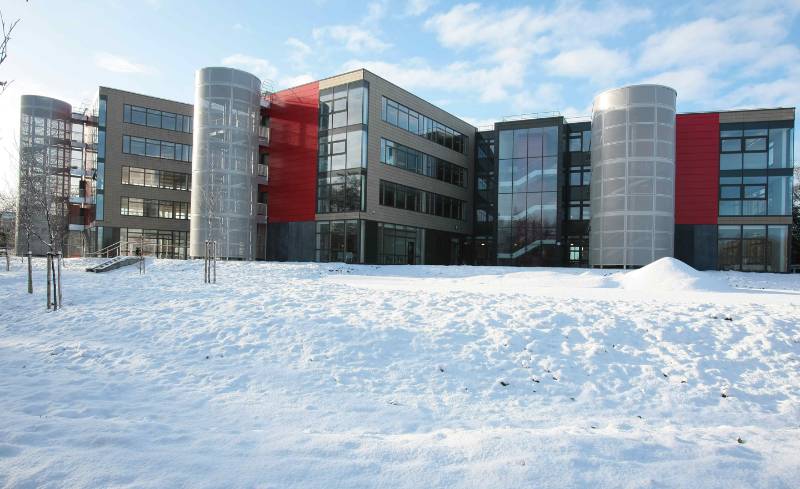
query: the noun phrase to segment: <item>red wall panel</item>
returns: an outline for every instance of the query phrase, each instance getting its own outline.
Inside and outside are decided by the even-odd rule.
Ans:
[[[676,147],[675,218],[676,224],[717,224],[718,211],[719,161],[719,113],[704,113],[702,114],[677,114],[676,119]]]
[[[316,188],[319,88],[317,81],[308,84],[278,92],[273,95],[270,111],[269,178],[268,191],[268,222],[313,221],[315,218],[316,202]]]

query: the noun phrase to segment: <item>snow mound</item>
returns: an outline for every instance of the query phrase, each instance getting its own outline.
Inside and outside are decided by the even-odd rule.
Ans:
[[[699,271],[679,260],[670,257],[666,257],[655,261],[646,266],[634,271],[624,273],[619,279],[620,286],[625,289],[644,291],[669,291],[688,290],[725,292],[733,289],[722,280],[707,273]]]

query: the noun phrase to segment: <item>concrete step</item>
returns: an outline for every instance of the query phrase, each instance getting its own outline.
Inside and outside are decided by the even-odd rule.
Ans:
[[[140,257],[132,256],[119,256],[113,258],[93,267],[86,268],[86,272],[100,273],[113,270],[138,263],[141,259]]]

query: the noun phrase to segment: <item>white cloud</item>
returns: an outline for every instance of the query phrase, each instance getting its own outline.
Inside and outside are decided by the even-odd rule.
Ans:
[[[514,115],[535,113],[558,112],[560,107],[563,103],[562,86],[561,84],[547,82],[534,85],[533,90],[527,89],[523,90],[517,93],[511,98],[512,102],[511,110],[512,114],[505,115]]]
[[[222,60],[222,64],[226,66],[238,68],[258,76],[262,81],[269,80],[274,80],[278,77],[278,72],[277,68],[265,59],[238,53],[227,57]]]
[[[551,48],[556,45],[572,43],[577,46],[587,39],[616,35],[626,25],[649,18],[651,14],[649,10],[615,5],[604,5],[594,10],[588,10],[579,5],[560,4],[553,11],[537,10],[527,6],[496,10],[473,3],[456,6],[446,13],[437,15],[426,22],[425,26],[435,32],[440,42],[447,47],[458,49],[476,46],[489,46],[494,48],[511,45],[521,45],[537,42],[544,47]]]
[[[722,97],[720,101],[727,108],[758,108],[779,106],[786,107],[793,107],[800,104],[800,73],[794,73],[796,75],[764,82],[744,85],[739,87]]]
[[[350,60],[344,64],[344,70],[351,70],[361,68],[366,68],[408,90],[431,88],[449,91],[468,92],[473,92],[477,89],[481,91],[480,100],[487,102],[503,100],[507,95],[508,80],[507,66],[485,67],[480,67],[470,63],[461,62],[453,63],[439,67],[433,67],[424,60],[419,58],[413,58],[397,63],[390,63],[382,61]],[[513,85],[521,88],[521,83]]]
[[[408,0],[405,11],[406,15],[415,16],[421,15],[427,11],[437,0]]]
[[[345,49],[355,53],[370,52],[378,52],[383,51],[391,45],[384,42],[371,32],[357,25],[333,25],[313,29],[312,34],[315,40],[321,42],[327,39],[344,45]]]
[[[289,52],[288,56],[291,62],[297,67],[306,67],[306,58],[312,53],[312,49],[309,45],[298,39],[290,36],[285,42],[286,46],[289,48]]]
[[[739,69],[747,69],[750,62],[764,63],[763,56],[768,58],[767,65],[775,65],[774,49],[779,49],[782,54],[788,53],[797,60],[797,47],[780,44],[787,34],[785,18],[779,15],[762,15],[760,16],[743,16],[721,19],[707,17],[655,33],[648,37],[643,44],[643,52],[639,62],[641,68],[647,70],[692,66],[702,66],[708,70],[713,70],[726,66],[735,66]]]
[[[666,71],[643,79],[640,83],[651,83],[665,85],[675,89],[678,95],[678,103],[686,101],[713,101],[716,91],[724,87],[724,83],[713,78],[708,70],[701,68],[686,68],[676,70]]]
[[[388,10],[387,0],[380,0],[369,3],[367,9],[367,13],[361,23],[368,26],[374,23],[378,22],[385,17]]]
[[[569,77],[585,78],[604,83],[609,83],[627,74],[630,68],[630,62],[627,54],[619,51],[608,49],[598,45],[591,45],[571,50],[563,51],[545,63],[551,74]]]
[[[592,10],[588,10],[579,5],[558,4],[553,10],[537,9],[528,6],[500,9],[469,3],[455,6],[448,11],[434,16],[425,23],[425,28],[433,32],[441,45],[459,51],[468,50],[472,60],[466,74],[488,74],[472,83],[481,89],[481,101],[491,101],[503,99],[522,89],[528,76],[532,74],[535,59],[551,55],[551,68],[566,76],[586,76],[606,79],[626,74],[618,70],[627,69],[628,64],[625,53],[617,53],[599,46],[598,38],[618,36],[621,29],[631,23],[648,19],[652,13],[645,9],[619,6],[615,4],[604,4]],[[593,64],[593,69],[581,68],[579,56],[587,44],[593,46],[594,54],[601,51],[608,66],[599,66],[600,60],[584,60],[585,64]],[[559,57],[561,52],[570,53]]]
[[[277,85],[274,89],[281,89],[294,87],[308,83],[313,81],[316,79],[310,73],[303,74],[282,78],[279,80]]]
[[[145,74],[154,73],[156,70],[152,67],[143,64],[139,64],[129,60],[121,56],[106,52],[99,52],[94,55],[94,61],[96,66],[102,69],[116,73],[133,74]]]

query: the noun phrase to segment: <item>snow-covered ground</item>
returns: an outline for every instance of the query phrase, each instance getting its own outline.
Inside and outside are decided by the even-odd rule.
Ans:
[[[628,274],[597,270],[454,267],[382,267],[329,264],[220,263],[217,285],[202,284],[202,262],[156,260],[142,277],[134,267],[97,275],[83,272],[88,260],[68,260],[64,276],[64,309],[54,313],[45,311],[43,262],[36,261],[35,295],[26,295],[24,266],[16,260],[12,272],[0,271],[0,487],[82,487],[441,488],[602,487],[800,488],[800,276],[697,272],[670,259]]]

